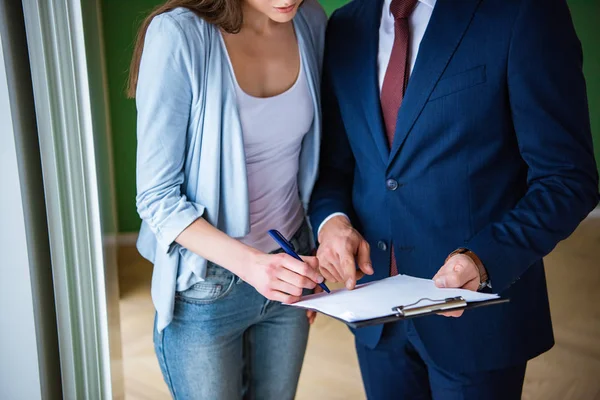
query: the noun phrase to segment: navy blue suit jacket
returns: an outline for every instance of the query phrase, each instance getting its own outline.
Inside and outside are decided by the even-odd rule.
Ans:
[[[438,0],[427,29],[398,116],[395,140],[390,151],[382,122],[377,79],[378,32],[383,0],[356,0],[334,13],[328,26],[323,82],[324,133],[319,179],[312,198],[310,214],[314,229],[332,212],[345,212],[370,244],[375,273],[363,281],[379,280],[389,275],[390,242],[394,247],[400,273],[431,279],[450,252],[464,246],[476,253],[487,268],[494,291],[512,299],[508,304],[472,310],[457,319],[433,316],[416,319],[414,324],[432,359],[442,367],[466,371],[500,368],[525,361],[553,347],[553,337],[542,258],[571,233],[598,203],[598,177],[592,146],[581,50],[565,0]],[[379,342],[382,326],[358,329],[357,339],[371,347]]]

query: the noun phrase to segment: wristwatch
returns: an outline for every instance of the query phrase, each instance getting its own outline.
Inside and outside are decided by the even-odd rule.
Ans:
[[[474,263],[478,269],[480,277],[480,281],[478,291],[480,291],[487,288],[491,288],[491,284],[488,275],[487,271],[479,258],[475,253],[470,250],[466,248],[459,248],[454,251],[446,258],[446,262],[453,256],[458,254],[462,254],[468,256]]]

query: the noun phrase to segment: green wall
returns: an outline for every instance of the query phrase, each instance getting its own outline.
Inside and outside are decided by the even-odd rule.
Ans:
[[[139,230],[140,221],[135,206],[136,187],[135,179],[136,137],[136,118],[135,101],[126,98],[125,94],[127,75],[137,28],[145,16],[161,1],[157,0],[102,0],[102,10],[105,50],[107,64],[106,68],[108,81],[115,182],[116,198],[119,232],[133,232]]]
[[[577,33],[583,46],[584,60],[584,72],[586,79],[592,132],[594,141],[595,155],[600,171],[600,25],[597,20],[600,16],[600,0],[568,0]]]
[[[142,20],[155,6],[164,2],[163,0],[102,0],[102,6],[109,93],[116,192],[117,196],[118,222],[120,232],[133,232],[138,230],[140,221],[135,208],[135,159],[136,145],[135,122],[135,104],[133,100],[129,100],[124,96],[128,69],[137,28]],[[583,45],[585,57],[585,72],[587,81],[592,127],[595,142],[596,158],[600,161],[600,26],[597,22],[597,18],[600,14],[600,0],[571,0],[569,2],[578,34]],[[321,0],[328,14],[348,1],[346,0]]]

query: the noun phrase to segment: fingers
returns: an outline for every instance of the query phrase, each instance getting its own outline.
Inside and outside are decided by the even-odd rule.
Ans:
[[[465,288],[471,290],[477,290],[479,275],[477,268],[471,260],[465,256],[457,255],[448,260],[444,266],[440,269],[433,279],[437,287],[444,288]]]
[[[365,273],[359,269],[358,271],[355,265],[354,258],[350,256],[346,256],[344,263],[336,262],[337,268],[332,262],[328,262],[328,258],[322,257],[320,260],[320,272],[328,282],[344,282],[347,288],[352,289],[356,286],[356,281],[364,277]]]
[[[457,255],[448,260],[440,269],[433,279],[436,286],[442,288],[461,288],[476,291],[478,286],[479,274],[475,266],[469,264],[469,259],[464,259],[459,255]],[[449,311],[438,313],[443,316],[457,318],[462,316],[464,310],[457,310],[453,311]]]
[[[315,283],[321,283],[325,280],[319,273],[316,269],[311,268],[307,263],[301,262],[287,255],[281,255],[280,257],[281,265],[297,274],[304,276],[311,280]]]
[[[341,279],[332,274],[330,271],[321,265],[320,270],[321,273],[324,277],[326,281],[331,282],[339,282],[342,280]]]
[[[458,310],[454,311],[451,311],[440,313],[439,314],[445,317],[451,317],[456,318],[461,317],[464,311],[462,310]]]
[[[458,274],[460,282],[463,286],[474,279],[479,279],[480,275],[478,270],[475,264],[469,259],[468,262],[458,262],[452,269]]]
[[[317,255],[319,262],[319,267],[322,274],[328,281],[333,282],[341,282],[343,281],[342,277],[334,265],[339,263],[339,260],[336,254],[329,248],[323,246],[318,249]]]
[[[374,272],[370,256],[370,247],[367,241],[362,240],[358,248],[357,261],[359,267],[361,271],[368,275],[372,275]]]
[[[342,256],[341,263],[341,269],[342,269],[341,273],[343,276],[346,288],[350,290],[354,289],[356,282],[356,266],[355,261],[353,256],[349,255],[344,255],[346,256]]]
[[[321,273],[324,277],[327,282],[331,282],[334,283],[339,282],[343,282],[343,279],[340,277],[338,272],[330,264],[330,269],[334,271],[335,275],[321,265],[320,270]],[[355,281],[357,281],[363,278],[365,274],[361,271],[360,270],[356,270],[355,275]],[[319,288],[318,285],[317,288]]]
[[[368,244],[356,230],[352,226],[347,218],[340,218],[336,217],[327,222],[321,230],[319,237],[320,246],[317,252],[321,269],[328,280],[343,282],[349,290],[355,287],[357,279],[367,274],[373,274],[372,262],[370,258],[370,249]],[[357,274],[357,261],[361,272]]]
[[[451,259],[443,265],[433,278],[432,278],[434,281],[438,278],[442,276],[452,272],[456,261]]]
[[[446,274],[438,275],[434,280],[436,286],[440,288],[458,288],[462,287],[465,282],[461,282],[461,276],[456,272],[451,272]]]
[[[302,288],[311,289],[315,288],[317,284],[313,281],[305,276],[303,276],[288,269],[284,268],[281,268],[276,270],[276,276],[279,280],[284,282],[296,288],[301,292]],[[296,294],[288,291],[284,291],[291,294]],[[280,290],[278,287],[275,289]],[[276,284],[277,282],[273,283]]]
[[[293,296],[279,291],[273,290],[272,290],[268,292],[266,297],[270,300],[280,302],[284,304],[292,304],[300,300],[300,296]]]
[[[272,283],[272,288],[273,290],[281,292],[285,294],[294,296],[298,298],[302,296],[303,289],[288,282],[281,280],[277,280]]]
[[[314,270],[317,271],[319,270],[319,260],[314,256],[301,256],[301,257],[306,264]]]

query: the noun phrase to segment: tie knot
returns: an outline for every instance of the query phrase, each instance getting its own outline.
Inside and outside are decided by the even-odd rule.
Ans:
[[[390,7],[390,11],[393,16],[395,20],[402,19],[407,19],[410,15],[414,9],[417,2],[417,0],[392,0]]]

